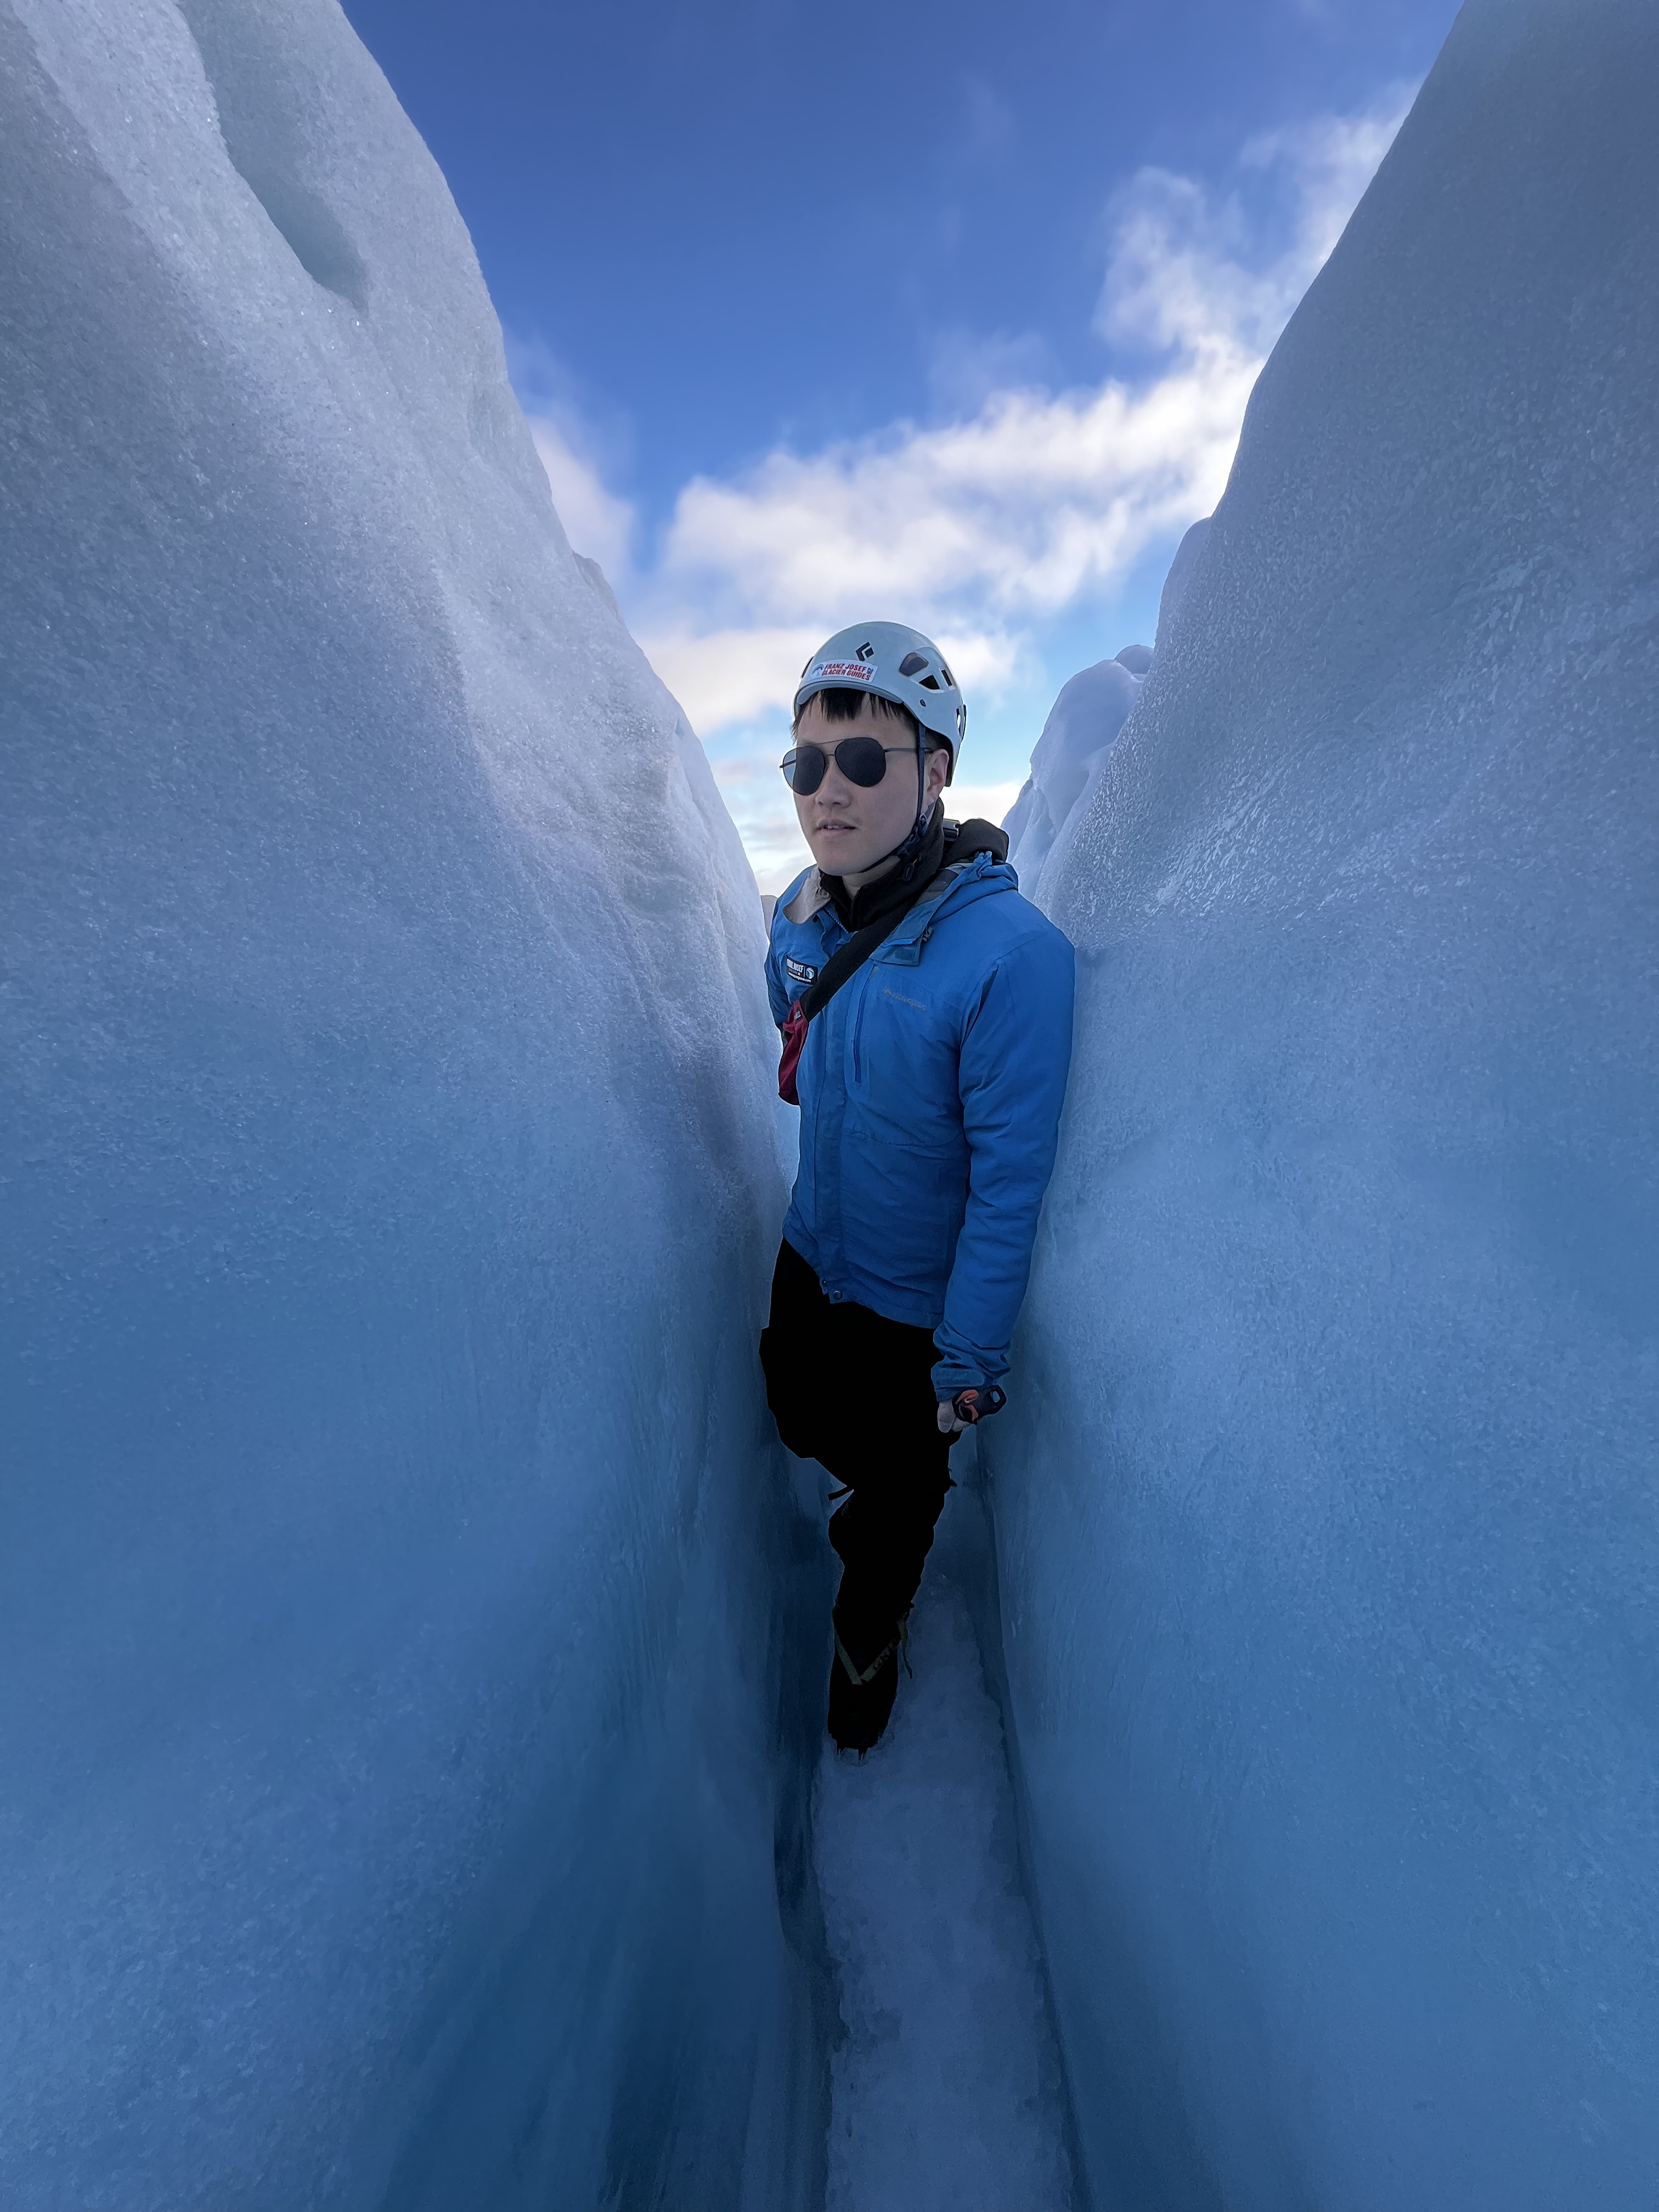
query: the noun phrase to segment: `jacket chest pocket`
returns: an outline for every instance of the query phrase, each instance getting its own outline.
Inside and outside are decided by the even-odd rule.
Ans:
[[[915,966],[872,963],[864,977],[851,1016],[849,1036],[849,1086],[865,1113],[879,1121],[890,1120],[911,1142],[933,1140],[953,1146],[959,1140],[960,1111],[957,1085],[958,1036],[952,1010],[939,1005],[922,986]]]

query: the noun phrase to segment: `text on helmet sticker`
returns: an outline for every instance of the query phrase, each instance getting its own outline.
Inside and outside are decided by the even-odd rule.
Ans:
[[[822,661],[811,665],[805,680],[853,678],[866,682],[872,680],[875,672],[872,667],[858,660],[848,661]]]

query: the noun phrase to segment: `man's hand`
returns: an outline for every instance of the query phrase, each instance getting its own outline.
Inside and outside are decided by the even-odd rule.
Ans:
[[[941,1432],[952,1436],[960,1433],[965,1425],[975,1424],[1006,1406],[1006,1395],[999,1385],[990,1384],[982,1387],[969,1386],[958,1392],[953,1401],[937,1401],[937,1423]]]

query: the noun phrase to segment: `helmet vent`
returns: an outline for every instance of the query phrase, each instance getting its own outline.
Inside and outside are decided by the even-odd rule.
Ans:
[[[941,662],[940,666],[941,672],[945,686],[955,689],[955,680],[948,667]]]
[[[938,680],[931,674],[921,678],[920,687],[937,692],[940,688]]]
[[[913,651],[906,655],[899,665],[898,673],[904,677],[913,677],[928,665],[927,657],[922,653]]]

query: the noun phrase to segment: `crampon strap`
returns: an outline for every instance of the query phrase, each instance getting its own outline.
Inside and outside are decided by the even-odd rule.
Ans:
[[[867,1668],[861,1670],[857,1667],[837,1630],[834,1638],[837,1659],[853,1684],[859,1687],[866,1687],[896,1652],[908,1675],[914,1679],[914,1672],[908,1657],[908,1609],[896,1625],[896,1634]]]
[[[852,1684],[859,1687],[867,1686],[898,1648],[899,1640],[896,1637],[886,1645],[867,1668],[862,1670],[859,1669],[837,1632],[834,1640],[837,1656]]]

